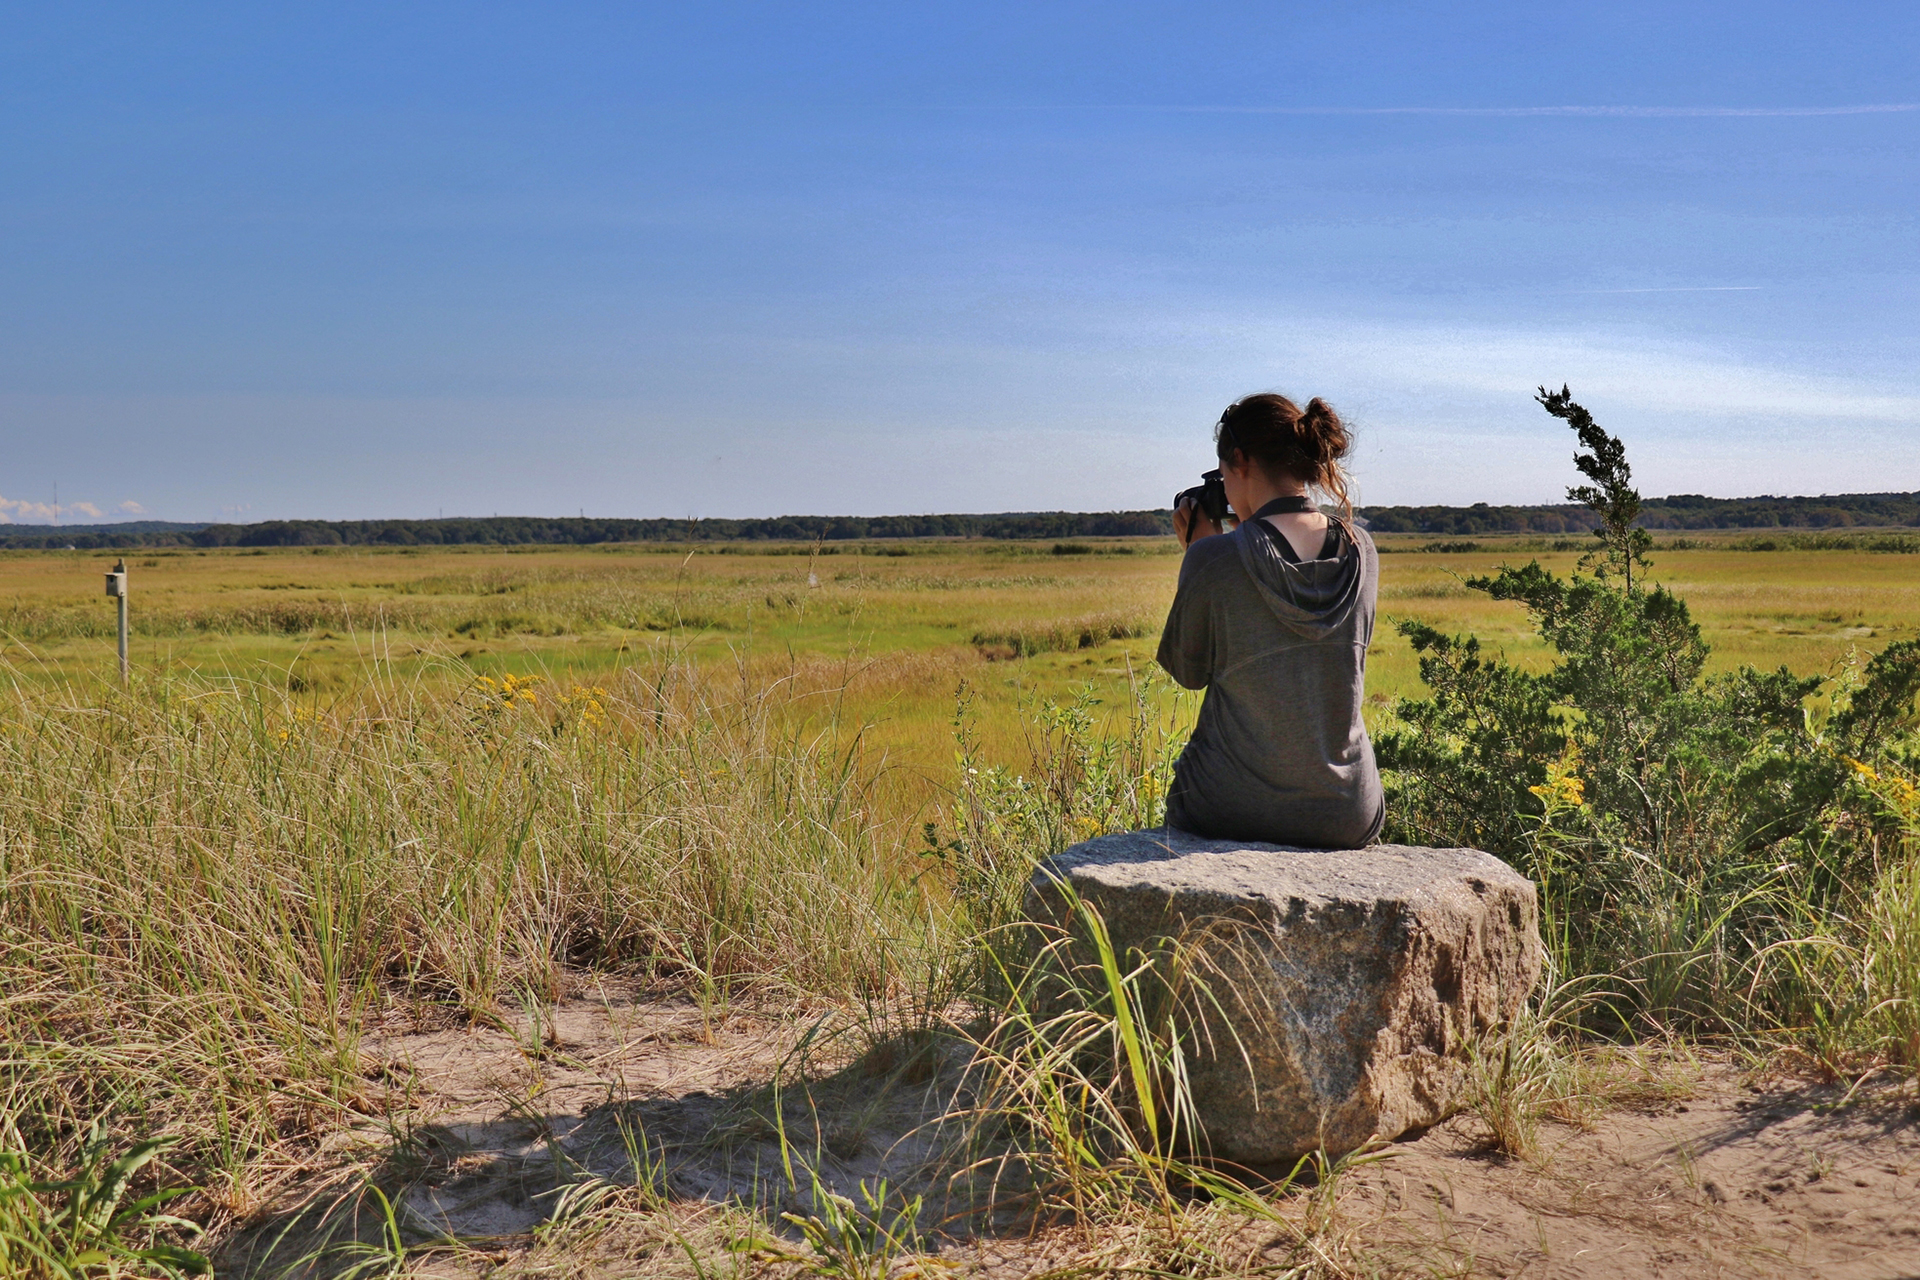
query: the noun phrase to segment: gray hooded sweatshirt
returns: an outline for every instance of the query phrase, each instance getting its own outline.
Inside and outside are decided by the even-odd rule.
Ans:
[[[1176,595],[1159,645],[1158,662],[1184,687],[1207,691],[1193,735],[1179,759],[1168,808],[1168,825],[1205,836],[1329,848],[1363,848],[1378,837],[1384,820],[1383,792],[1362,716],[1364,666],[1375,618],[1378,570],[1376,549],[1365,531],[1335,520],[1321,558],[1291,562],[1277,546],[1278,534],[1249,520],[1230,533],[1200,539],[1188,548],[1181,567]]]

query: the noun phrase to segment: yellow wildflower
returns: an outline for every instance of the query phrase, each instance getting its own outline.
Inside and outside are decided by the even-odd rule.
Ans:
[[[1577,772],[1580,758],[1577,746],[1570,742],[1560,758],[1548,766],[1546,782],[1532,786],[1527,789],[1541,799],[1550,816],[1563,810],[1579,808],[1584,804],[1584,782]]]

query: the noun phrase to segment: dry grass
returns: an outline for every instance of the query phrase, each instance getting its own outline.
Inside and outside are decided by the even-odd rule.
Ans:
[[[261,686],[172,680],[86,702],[60,686],[16,685],[0,715],[0,1008],[6,1046],[0,1088],[30,1146],[56,1153],[95,1116],[112,1113],[126,1129],[180,1134],[179,1161],[210,1182],[221,1215],[246,1213],[316,1141],[366,1103],[360,1037],[394,1001],[427,1002],[484,1022],[521,997],[550,992],[564,966],[612,965],[691,989],[876,994],[924,970],[947,928],[947,910],[904,863],[871,800],[876,773],[852,725],[799,737],[784,727],[782,686],[728,686],[687,662],[631,668],[606,687],[480,684],[443,693],[405,684],[376,684],[356,703],[324,708]]]

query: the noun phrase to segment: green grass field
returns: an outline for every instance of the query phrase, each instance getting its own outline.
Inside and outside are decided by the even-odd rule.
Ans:
[[[277,688],[315,708],[355,702],[373,680],[448,691],[483,676],[539,676],[551,696],[607,684],[622,670],[673,655],[742,669],[756,683],[778,678],[807,695],[787,705],[788,714],[818,712],[886,754],[886,808],[907,824],[923,820],[948,794],[956,693],[969,689],[983,759],[1017,764],[1030,756],[1033,700],[1088,696],[1114,710],[1156,669],[1152,655],[1178,572],[1179,550],[1169,538],[1060,543],[916,542],[778,546],[172,550],[128,556],[138,673],[247,681]],[[1920,556],[1851,550],[1743,551],[1710,544],[1658,553],[1654,577],[1683,594],[1712,644],[1718,669],[1747,663],[1817,674],[1920,630]],[[1378,726],[1396,698],[1420,694],[1417,662],[1393,623],[1405,617],[1477,636],[1524,662],[1545,657],[1518,606],[1491,601],[1462,582],[1503,562],[1537,558],[1554,572],[1571,572],[1581,556],[1536,538],[1480,539],[1475,550],[1432,551],[1426,537],[1382,537],[1379,624],[1369,664],[1369,716]],[[114,607],[100,584],[117,557],[103,553],[17,552],[0,556],[6,662],[26,682],[109,679],[114,671]],[[1156,694],[1176,721],[1198,705]]]
[[[1168,539],[1071,543],[921,543],[791,546],[164,551],[130,557],[137,670],[261,681],[324,700],[352,696],[376,668],[386,677],[440,684],[509,673],[588,685],[662,647],[683,647],[700,660],[791,667],[802,684],[851,689],[852,705],[909,755],[929,745],[944,758],[944,727],[960,680],[979,692],[989,741],[1016,730],[1020,695],[1089,686],[1109,697],[1150,666],[1159,625],[1174,590],[1179,551]],[[1654,577],[1684,596],[1712,645],[1717,669],[1746,663],[1818,674],[1920,629],[1920,557],[1855,550],[1743,551],[1708,545],[1657,553]],[[1579,556],[1530,539],[1481,539],[1477,551],[1424,551],[1428,538],[1383,537],[1379,626],[1368,672],[1374,707],[1419,692],[1417,666],[1392,622],[1405,617],[1468,633],[1523,660],[1538,646],[1519,611],[1465,588],[1464,578],[1535,557],[1555,572],[1570,572]],[[20,679],[109,677],[113,670],[113,605],[100,592],[108,554],[28,552],[0,556],[5,656]]]

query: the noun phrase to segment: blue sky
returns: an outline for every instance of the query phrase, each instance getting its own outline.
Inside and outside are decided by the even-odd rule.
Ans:
[[[1327,397],[1358,426],[1358,496],[1371,503],[1558,500],[1571,475],[1569,434],[1530,402],[1535,384],[1564,381],[1628,445],[1643,492],[1735,494],[1920,489],[1920,5],[1639,3],[1596,4],[193,5],[5,5],[0,53],[0,517],[40,522],[57,486],[71,518],[341,518],[506,513],[681,516],[1159,506],[1207,464],[1206,430],[1228,400],[1256,389]]]

